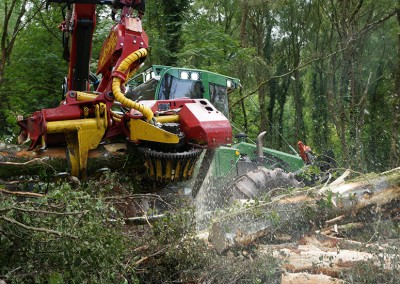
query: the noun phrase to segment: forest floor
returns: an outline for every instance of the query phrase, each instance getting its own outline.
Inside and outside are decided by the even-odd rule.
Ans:
[[[44,282],[59,283],[78,282],[89,279],[98,283],[132,283],[218,283],[400,283],[400,208],[400,167],[383,173],[363,175],[346,171],[340,176],[314,187],[278,190],[260,200],[238,202],[212,216],[208,225],[199,232],[196,217],[199,213],[185,192],[185,188],[172,188],[180,194],[178,199],[175,191],[171,193],[176,202],[170,202],[167,195],[133,193],[132,188],[141,187],[140,181],[125,177],[127,173],[100,174],[83,183],[73,178],[62,183],[48,180],[45,172],[34,179],[0,179],[0,238],[2,249],[0,256],[0,279],[10,283],[39,283]],[[170,212],[160,216],[147,215],[148,218],[135,218],[137,212],[147,212],[155,202]],[[27,166],[27,162],[19,161],[15,163],[0,160],[5,173],[11,165],[16,170]],[[40,160],[40,165],[47,162]]]
[[[240,203],[217,213],[211,219],[209,225],[201,231],[192,231],[189,235],[199,243],[205,244],[200,249],[194,246],[185,250],[188,255],[202,254],[215,260],[209,264],[205,259],[197,278],[180,282],[201,283],[386,283],[400,283],[400,222],[400,167],[386,173],[353,176],[346,170],[341,177],[312,188],[302,188],[290,191],[284,191],[261,201]]]

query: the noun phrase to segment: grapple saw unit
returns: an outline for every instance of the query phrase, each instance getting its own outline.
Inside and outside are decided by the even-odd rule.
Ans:
[[[239,86],[239,80],[201,70],[179,69],[163,66],[155,66],[135,78],[142,80],[142,84],[132,88],[126,84],[143,64],[148,54],[148,38],[142,27],[141,19],[144,13],[144,1],[126,0],[109,1],[105,0],[50,0],[50,2],[62,3],[65,18],[59,27],[63,33],[64,57],[69,60],[69,71],[64,83],[64,97],[58,107],[41,110],[18,122],[22,130],[18,140],[22,142],[31,139],[30,150],[40,151],[52,146],[66,145],[71,168],[71,174],[80,178],[85,178],[89,151],[96,148],[102,141],[111,141],[122,138],[136,144],[146,161],[150,175],[159,181],[180,181],[191,177],[196,161],[203,149],[211,149],[232,143],[232,130],[227,116],[227,94]],[[96,23],[96,4],[110,4],[113,8],[113,18],[117,10],[121,11],[119,19],[115,23],[103,45],[99,58],[96,75],[90,73],[89,62],[91,55],[92,38]],[[159,88],[155,91],[156,84]]]

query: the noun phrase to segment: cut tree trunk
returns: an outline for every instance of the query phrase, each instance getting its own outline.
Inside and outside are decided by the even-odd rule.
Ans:
[[[282,261],[282,268],[286,273],[282,274],[282,283],[346,283],[339,279],[345,274],[351,272],[359,265],[369,265],[383,271],[396,271],[399,269],[398,256],[396,247],[389,251],[393,252],[388,254],[387,247],[363,244],[359,243],[347,249],[340,246],[337,240],[329,239],[322,237],[305,237],[295,246],[258,245],[258,253],[272,255],[273,257]]]
[[[282,284],[300,284],[298,283],[307,284],[344,284],[347,282],[337,279],[338,278],[333,278],[327,275],[321,274],[316,274],[318,275],[308,273],[304,272],[306,273],[286,273],[282,274],[281,283]]]
[[[314,244],[307,244],[305,245],[300,245],[296,248],[292,250],[288,249],[282,249],[277,251],[273,251],[272,254],[275,258],[280,259],[285,261],[283,266],[288,270],[294,272],[300,272],[309,271],[315,274],[322,273],[334,277],[339,277],[341,272],[346,269],[350,269],[360,262],[372,261],[376,266],[380,266],[385,270],[390,270],[398,255],[393,255],[385,254],[385,262],[382,264],[382,256],[379,260],[379,255],[361,251],[340,249],[339,251],[336,247],[332,248],[323,247],[322,249]]]
[[[22,147],[8,144],[0,143],[0,179],[12,179],[15,177],[27,175],[53,174],[61,172],[69,172],[69,165],[66,152],[66,147],[54,148],[49,148],[45,150],[37,151],[29,151]],[[109,144],[99,145],[96,149],[89,152],[88,165],[88,174],[93,173],[103,168],[118,169],[129,167],[135,167],[132,162],[127,158],[129,153],[126,143]]]
[[[345,215],[356,214],[364,208],[369,208],[373,206],[380,206],[400,199],[400,167],[388,172],[366,176],[345,183],[335,182],[326,187],[299,190],[294,193],[273,197],[271,201],[266,203],[261,202],[239,208],[234,211],[231,210],[214,219],[208,238],[217,251],[221,253],[234,246],[244,246],[248,245],[258,238],[265,236],[272,238],[280,233],[290,234],[293,239],[299,239],[302,235],[307,233],[313,228],[327,220]]]

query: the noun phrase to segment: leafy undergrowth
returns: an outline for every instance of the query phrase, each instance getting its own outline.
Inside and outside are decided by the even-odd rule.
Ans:
[[[5,280],[14,283],[41,283],[45,282],[54,283],[81,282],[86,279],[95,282],[122,282],[125,274],[130,272],[129,267],[124,267],[123,262],[127,254],[126,243],[121,233],[118,225],[108,222],[109,216],[113,214],[114,209],[106,204],[103,199],[82,188],[72,189],[67,183],[50,186],[46,196],[37,198],[28,198],[5,194],[1,194],[1,234],[0,273]]]
[[[69,183],[55,182],[47,184],[20,184],[11,190],[0,189],[0,279],[8,283],[212,283],[281,283],[284,272],[296,271],[291,264],[299,250],[288,251],[293,257],[275,254],[284,247],[287,240],[280,241],[261,237],[248,247],[235,247],[221,255],[216,253],[207,241],[200,238],[196,229],[194,208],[179,194],[170,199],[152,194],[170,210],[158,222],[133,225],[125,222],[138,210],[139,215],[145,212],[138,205],[143,194],[139,194],[141,183],[120,174],[107,174],[83,183]],[[399,241],[398,202],[393,202],[376,208],[369,207],[341,220],[343,225],[338,226],[338,232],[320,228],[336,245],[337,253],[344,251],[369,253],[370,258],[360,262],[332,261],[331,267],[310,267],[311,271],[321,272],[329,268],[343,283],[399,283],[398,248]],[[305,233],[306,224],[293,224],[293,231]],[[332,246],[322,247],[320,263],[324,263],[325,253],[332,251]],[[261,251],[264,244],[271,245],[275,250],[274,258],[271,251]],[[301,238],[288,244],[287,248],[302,245]],[[309,242],[314,245],[327,245],[322,243]],[[313,234],[308,229],[310,240]]]
[[[0,193],[0,278],[7,283],[279,283],[280,279],[279,263],[271,257],[239,250],[225,255],[219,255],[202,240],[196,237],[193,208],[188,207],[182,208],[172,207],[172,212],[153,225],[127,226],[123,220],[124,216],[118,206],[118,196],[132,194],[137,186],[123,176],[107,175],[99,179],[73,186],[67,183],[52,183],[44,187],[36,185],[28,190],[36,192],[46,187],[47,193],[40,197],[32,197],[7,193],[3,189]]]

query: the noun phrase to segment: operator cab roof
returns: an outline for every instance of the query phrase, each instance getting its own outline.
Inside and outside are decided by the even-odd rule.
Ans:
[[[155,65],[141,73],[136,75],[128,82],[129,88],[127,93],[127,97],[133,100],[168,100],[182,98],[190,98],[195,99],[204,98],[209,100],[214,106],[228,117],[229,110],[228,107],[228,94],[229,94],[240,87],[240,80],[235,78],[200,69],[181,68],[159,65]]]

